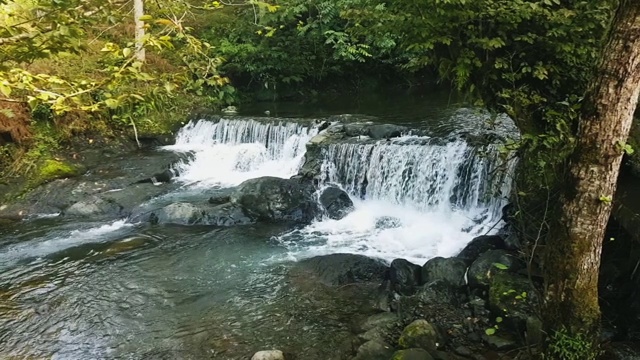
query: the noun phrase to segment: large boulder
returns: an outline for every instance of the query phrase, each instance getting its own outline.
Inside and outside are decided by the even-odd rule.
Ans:
[[[342,219],[344,217],[353,210],[354,206],[352,200],[346,192],[339,188],[334,186],[330,186],[322,191],[320,198],[320,203],[324,209],[324,213],[330,218],[336,220]]]
[[[311,183],[298,179],[285,179],[274,177],[262,177],[248,180],[240,184],[230,196],[230,203],[241,207],[244,213],[249,217],[257,221],[290,221],[306,223],[312,221],[318,213],[318,207],[314,195],[315,189]]]
[[[356,254],[332,254],[328,255],[318,256],[300,261],[296,265],[297,268],[307,271],[319,278],[322,283],[333,286],[338,286],[355,283],[376,282],[380,282],[384,280],[388,272],[387,266],[379,260]]]
[[[457,258],[449,258],[437,257],[431,259],[424,264],[422,268],[422,283],[430,283],[434,281],[442,281],[453,287],[461,287],[465,285],[465,281],[464,277],[467,269],[467,266],[464,260]]]
[[[390,279],[393,290],[402,295],[412,295],[421,283],[421,267],[404,259],[394,259],[390,266]]]
[[[487,251],[491,250],[500,249],[504,249],[505,246],[504,241],[501,237],[493,235],[485,235],[474,238],[471,242],[470,241],[467,245],[456,257],[460,259],[464,260],[467,265],[471,265],[480,255]]]
[[[490,250],[485,252],[473,262],[469,268],[467,275],[469,286],[474,287],[485,287],[489,285],[491,277],[498,273],[507,271],[516,272],[521,266],[521,262],[517,257],[504,250]]]

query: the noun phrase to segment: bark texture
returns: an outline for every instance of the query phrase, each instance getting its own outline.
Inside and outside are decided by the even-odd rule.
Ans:
[[[144,22],[139,19],[144,15],[144,0],[134,0],[134,7],[135,29],[135,52],[137,60],[144,63],[146,57],[145,53],[144,42],[145,31],[144,26]]]
[[[544,267],[546,286],[544,317],[550,334],[563,327],[572,335],[582,333],[593,337],[598,334],[600,315],[598,296],[598,280],[602,243],[606,226],[611,212],[611,204],[623,155],[623,147],[627,140],[640,90],[640,0],[622,0],[616,13],[609,36],[603,50],[600,63],[584,100],[578,131],[577,145],[569,166],[569,178],[561,202],[561,215],[551,232],[551,238],[548,242]]]

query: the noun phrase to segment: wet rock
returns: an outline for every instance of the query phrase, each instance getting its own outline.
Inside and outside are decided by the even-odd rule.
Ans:
[[[283,352],[279,350],[265,350],[257,352],[252,356],[251,360],[285,360],[285,358]]]
[[[323,190],[319,200],[325,210],[325,214],[330,218],[336,220],[341,219],[354,209],[353,202],[347,193],[338,187],[332,186]]]
[[[346,135],[350,137],[369,136],[369,129],[370,123],[353,123],[351,124],[345,124],[344,127],[344,131]]]
[[[427,350],[435,350],[438,348],[439,344],[438,334],[436,330],[430,323],[423,319],[415,320],[404,329],[398,341],[398,345],[403,349],[416,348],[421,348]]]
[[[204,211],[200,208],[192,204],[186,203],[175,203],[166,206],[150,214],[149,222],[156,224],[169,224],[192,225],[201,222],[204,214]]]
[[[202,224],[206,225],[225,226],[245,225],[253,223],[252,219],[245,215],[245,214],[241,208],[230,203],[226,203],[206,210],[203,217]]]
[[[328,118],[327,121],[332,122],[346,123],[363,122],[369,122],[379,120],[377,117],[368,115],[360,114],[341,114],[337,115],[333,115]]]
[[[228,194],[218,194],[213,196],[212,196],[208,199],[209,204],[218,205],[224,204],[230,202],[230,195]]]
[[[158,173],[157,173],[148,178],[141,180],[135,182],[135,184],[146,183],[150,183],[155,185],[163,183],[167,183],[171,182],[172,179],[177,176],[177,172],[171,169],[167,169],[162,172]]]
[[[490,250],[483,253],[472,263],[468,270],[467,275],[469,286],[474,287],[484,287],[489,285],[491,276],[500,272],[509,271],[517,271],[520,265],[519,260],[508,252],[504,250]]]
[[[402,223],[400,219],[388,216],[384,216],[377,219],[376,220],[375,228],[378,229],[387,229],[398,228],[402,226]]]
[[[368,341],[360,346],[357,351],[357,355],[351,360],[389,360],[393,355],[393,351],[391,346],[385,343],[374,341]]]
[[[426,304],[444,304],[459,305],[459,291],[458,287],[455,287],[443,280],[437,280],[424,285],[419,288],[416,294],[420,301]]]
[[[369,126],[368,135],[372,138],[377,140],[380,139],[388,139],[396,137],[400,137],[403,133],[408,131],[407,127],[389,124],[377,124]]]
[[[310,272],[321,280],[325,285],[338,286],[355,283],[376,282],[380,282],[385,279],[388,273],[388,269],[386,265],[380,261],[362,255],[350,254],[331,254],[329,255],[319,256],[299,261],[295,266]]]
[[[471,265],[480,255],[489,250],[502,249],[504,248],[504,241],[501,237],[493,235],[486,235],[474,238],[456,257],[460,259],[464,260],[467,265]]]
[[[465,281],[464,277],[467,269],[466,263],[461,258],[447,258],[437,257],[431,259],[425,263],[421,270],[422,282],[425,283],[430,283],[434,281],[441,281],[454,287],[460,287],[465,285]]]
[[[513,349],[517,347],[517,342],[508,338],[497,335],[488,335],[484,334],[482,338],[485,343],[491,348],[498,351],[503,351]]]
[[[274,177],[262,177],[245,181],[237,187],[230,197],[231,204],[240,206],[247,216],[258,221],[290,221],[306,223],[314,219],[318,212],[318,208],[314,196],[315,189],[312,184],[298,179],[285,179]]]
[[[90,216],[105,215],[109,214],[116,215],[121,211],[122,207],[118,204],[114,202],[105,200],[96,196],[90,196],[88,199],[74,203],[64,211],[64,214],[68,216],[78,216],[85,217]]]
[[[417,286],[419,286],[421,282],[421,272],[422,268],[418,265],[412,263],[404,259],[394,259],[391,264],[389,271],[392,288],[401,295],[412,295],[416,290]]]
[[[413,348],[409,349],[401,350],[395,352],[390,360],[433,360],[434,358],[430,355],[428,351],[420,348]]]

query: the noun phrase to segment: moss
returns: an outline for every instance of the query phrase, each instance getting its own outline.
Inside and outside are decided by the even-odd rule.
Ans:
[[[56,179],[76,177],[76,176],[80,175],[80,170],[77,166],[58,160],[48,159],[43,162],[42,166],[38,169],[37,173],[33,179],[34,185],[42,184]]]

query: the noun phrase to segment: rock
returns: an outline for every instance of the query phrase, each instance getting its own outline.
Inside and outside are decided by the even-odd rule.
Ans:
[[[224,204],[230,202],[230,195],[228,194],[218,194],[220,195],[215,195],[209,198],[208,202],[210,203],[208,204],[219,205]]]
[[[461,356],[471,358],[474,354],[472,350],[464,346],[459,346],[454,349],[454,353]]]
[[[33,179],[34,185],[38,185],[57,179],[61,179],[75,177],[80,176],[81,170],[78,166],[67,163],[62,161],[49,159],[50,160],[45,160],[43,164],[39,168],[37,174]]]
[[[75,203],[69,207],[64,212],[64,214],[70,216],[84,216],[82,217],[111,214],[117,215],[122,210],[121,206],[115,202],[107,201],[97,196],[92,196],[87,199]]]
[[[369,130],[368,125],[370,125],[370,123],[354,123],[350,124],[345,124],[344,127],[344,131],[346,135],[346,136],[350,137],[369,136]]]
[[[454,286],[443,280],[437,280],[420,287],[416,294],[420,301],[426,304],[444,304],[459,305],[459,288]]]
[[[393,351],[391,346],[385,343],[374,341],[368,341],[360,346],[357,351],[357,355],[352,360],[389,360],[393,355]]]
[[[332,122],[348,123],[361,122],[366,122],[377,121],[380,119],[374,116],[360,114],[341,114],[337,115],[333,115],[328,118],[327,121]]]
[[[513,349],[517,347],[517,343],[511,339],[497,335],[488,335],[484,334],[482,337],[483,341],[491,348],[498,351],[503,351]]]
[[[327,216],[332,219],[337,220],[341,219],[354,209],[354,206],[352,200],[346,192],[339,188],[334,186],[330,186],[322,191],[319,200],[324,209]]]
[[[369,126],[368,131],[368,135],[372,138],[377,140],[382,139],[388,139],[396,137],[400,137],[404,133],[408,131],[407,127],[389,124],[376,124]]]
[[[247,217],[241,208],[230,203],[219,205],[205,211],[202,223],[204,225],[226,226],[245,225],[250,224],[255,222],[251,218]]]
[[[480,255],[489,250],[502,249],[504,248],[504,241],[501,237],[493,235],[486,235],[474,238],[456,257],[460,259],[464,260],[467,265],[471,265]]]
[[[421,272],[422,268],[418,265],[412,263],[404,259],[394,259],[391,264],[389,271],[392,288],[401,295],[411,295],[415,293],[416,289],[421,283]]]
[[[248,180],[240,184],[230,196],[230,203],[240,206],[248,217],[260,221],[292,221],[306,223],[311,222],[318,213],[317,203],[314,196],[315,189],[311,183],[295,179],[285,179],[274,177],[262,177]]]
[[[396,314],[388,312],[382,312],[368,317],[361,325],[360,328],[365,331],[367,331],[375,327],[381,327],[392,326],[398,323],[398,318]]]
[[[466,263],[461,258],[447,258],[437,257],[431,259],[424,264],[421,271],[422,283],[429,283],[440,280],[448,284],[453,287],[461,287],[465,285],[465,281],[464,277],[467,269]]]
[[[429,353],[429,352],[423,349],[419,348],[413,348],[409,349],[401,350],[395,352],[390,360],[433,360],[433,357]]]
[[[205,210],[195,205],[187,203],[178,203],[173,203],[151,213],[149,217],[149,221],[154,224],[168,224],[189,225],[200,224],[203,222]]]
[[[503,314],[505,318],[505,325],[509,326],[519,333],[523,333],[527,328],[527,320],[535,314],[534,306],[537,302],[537,292],[532,288],[528,278],[518,275],[505,272],[497,272],[490,277],[489,282],[489,305],[491,310],[499,314]]]
[[[310,272],[319,277],[321,281],[327,285],[335,286],[339,286],[347,284],[369,282],[380,282],[384,280],[388,273],[388,269],[386,265],[380,261],[362,255],[350,254],[331,254],[329,255],[319,256],[299,261],[295,266]]]
[[[542,321],[536,316],[529,316],[526,320],[526,332],[525,337],[527,345],[536,345],[541,344],[544,338],[543,327]]]
[[[378,229],[387,229],[398,228],[402,226],[402,223],[400,219],[388,216],[384,216],[377,219],[376,220],[375,228]]]
[[[504,250],[490,250],[483,253],[472,263],[468,270],[467,275],[469,286],[474,287],[485,287],[489,285],[489,280],[492,275],[501,272],[509,271],[512,272],[517,271],[520,265],[519,260],[508,252]]]
[[[438,338],[438,334],[435,328],[428,322],[425,320],[421,319],[419,320],[415,320],[404,329],[398,341],[399,346],[404,349],[415,348],[421,348],[430,351],[435,350],[439,347]]]
[[[285,360],[285,358],[283,352],[279,350],[265,350],[257,352],[252,356],[251,360]]]
[[[364,333],[358,335],[358,338],[365,342],[368,341],[374,341],[386,344],[387,340],[392,340],[392,338],[389,334],[389,330],[384,327],[378,326],[380,327],[375,327],[370,329]]]

